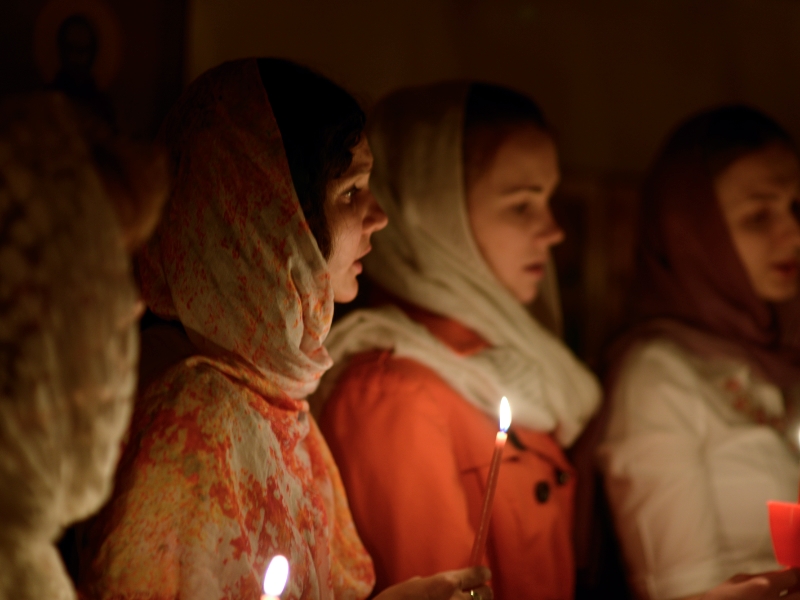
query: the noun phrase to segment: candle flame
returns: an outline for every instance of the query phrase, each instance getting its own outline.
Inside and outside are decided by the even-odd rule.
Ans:
[[[499,424],[501,431],[507,432],[510,426],[511,422],[511,412],[509,403],[505,395],[501,400],[499,412]]]
[[[267,569],[264,579],[263,587],[264,593],[268,596],[279,596],[283,591],[287,582],[289,573],[289,564],[287,559],[281,555],[276,555],[271,561]]]
[[[800,429],[798,429],[798,434],[797,432],[798,440],[798,446],[800,446]]]

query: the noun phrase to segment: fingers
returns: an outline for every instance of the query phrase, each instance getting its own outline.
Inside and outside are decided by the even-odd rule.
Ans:
[[[769,596],[793,588],[798,585],[799,581],[798,575],[798,571],[794,569],[786,569],[788,570],[770,572],[757,575],[750,581],[761,580],[766,580],[766,586],[765,593]]]
[[[464,569],[449,571],[439,574],[454,584],[456,590],[470,590],[482,585],[491,579],[491,572],[487,567],[481,566],[477,566]]]
[[[452,597],[452,600],[494,600],[493,591],[489,586],[481,585],[481,586],[468,590],[457,591]]]
[[[725,583],[709,591],[706,595],[707,600],[765,600],[769,599],[794,600],[798,595],[798,583],[800,579],[796,570],[791,569],[751,575],[738,575],[730,579]]]

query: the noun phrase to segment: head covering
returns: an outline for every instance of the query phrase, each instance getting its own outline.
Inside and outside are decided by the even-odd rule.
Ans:
[[[298,400],[312,392],[331,361],[323,344],[332,320],[333,294],[326,263],[307,224],[295,193],[279,130],[261,81],[256,58],[223,64],[207,73],[184,94],[164,124],[161,137],[169,149],[175,180],[162,222],[140,258],[139,265],[143,297],[149,308],[161,318],[180,321],[192,339],[205,353],[230,353],[254,367],[279,390]]]
[[[599,388],[593,376],[579,363],[562,342],[531,317],[527,310],[498,281],[481,255],[471,233],[465,199],[463,161],[464,111],[469,85],[465,83],[450,83],[402,90],[387,97],[376,107],[368,134],[375,159],[370,187],[389,217],[388,228],[373,235],[373,251],[364,261],[366,272],[385,289],[404,301],[456,320],[482,336],[493,347],[470,357],[460,357],[396,308],[355,312],[338,324],[327,343],[337,365],[345,357],[370,348],[393,348],[396,355],[412,357],[432,368],[469,401],[493,416],[503,394],[511,401],[514,422],[540,431],[553,431],[564,446],[573,442],[599,403]],[[551,299],[558,297],[542,289],[541,297]]]
[[[94,166],[72,109],[61,94],[51,93],[9,99],[0,106],[0,321],[0,532],[0,598],[71,598],[75,595],[54,544],[64,527],[95,512],[110,492],[121,439],[129,420],[138,348],[136,293],[120,227]]]
[[[656,161],[644,189],[633,308],[637,324],[613,352],[618,356],[635,341],[655,337],[665,337],[702,356],[732,358],[746,362],[760,375],[786,391],[800,383],[800,353],[798,347],[787,344],[776,306],[758,297],[738,255],[714,191],[715,168],[709,148],[718,136],[719,121],[767,119],[747,107],[727,107],[701,114],[682,125],[672,136]],[[799,314],[797,301],[783,307],[785,317],[791,319]]]

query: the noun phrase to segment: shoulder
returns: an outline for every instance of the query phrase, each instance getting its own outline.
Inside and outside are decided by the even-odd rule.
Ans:
[[[175,436],[179,431],[194,432],[209,437],[219,437],[250,417],[254,401],[246,386],[235,380],[206,360],[193,357],[181,361],[151,383],[137,399],[131,430],[142,435]]]
[[[336,382],[332,396],[337,395],[357,393],[362,396],[381,398],[401,397],[412,398],[420,402],[440,394],[443,390],[451,393],[455,393],[441,377],[432,369],[414,359],[396,356],[389,350],[373,350],[356,355],[352,357]]]
[[[674,342],[664,339],[655,339],[637,345],[630,349],[620,364],[613,392],[620,390],[641,389],[652,389],[659,386],[666,386],[683,389],[690,392],[696,390],[703,380],[696,366],[697,358]]]
[[[321,424],[327,437],[333,428],[349,432],[362,429],[368,422],[372,431],[387,429],[393,431],[408,430],[432,427],[441,431],[446,431],[450,420],[461,405],[466,405],[460,395],[454,390],[434,371],[416,360],[395,356],[389,350],[373,350],[353,356],[336,381],[322,411]]]
[[[665,339],[656,339],[639,344],[631,349],[621,363],[609,393],[613,413],[612,421],[623,419],[630,425],[634,423],[661,429],[680,422],[683,428],[694,429],[700,426],[702,412],[706,403],[707,385],[697,367],[697,357],[673,342]]]

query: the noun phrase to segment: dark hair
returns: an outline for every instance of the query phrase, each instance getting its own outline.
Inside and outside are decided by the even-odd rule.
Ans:
[[[710,176],[714,178],[738,158],[774,143],[779,143],[796,152],[796,147],[789,133],[775,121],[756,109],[741,105],[731,105],[705,111],[684,122],[670,137],[661,154],[662,159],[671,156],[678,156],[689,152],[703,162]]]
[[[263,58],[258,61],[261,78],[281,134],[294,186],[307,222],[324,257],[329,259],[333,244],[326,214],[326,193],[329,182],[343,174],[352,165],[352,149],[364,135],[365,114],[355,99],[343,89],[324,77],[304,67],[283,59]]]
[[[545,132],[549,132],[549,128],[539,107],[532,99],[521,93],[498,85],[483,83],[474,83],[470,85],[466,102],[464,122],[464,159],[465,171],[477,172],[483,169],[509,131],[521,125],[530,124]]]

